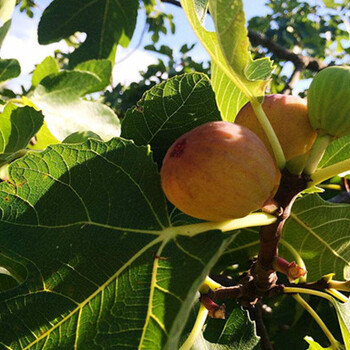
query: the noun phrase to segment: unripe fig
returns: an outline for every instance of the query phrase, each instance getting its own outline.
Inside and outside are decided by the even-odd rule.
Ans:
[[[313,128],[321,134],[327,134],[333,137],[341,137],[350,134],[350,67],[328,67],[319,72],[314,78],[309,88],[307,98],[310,122]]]
[[[316,138],[317,134],[311,126],[309,121],[306,101],[299,97],[295,96],[279,94],[265,95],[262,106],[275,132],[283,150],[286,161],[305,154],[310,150]],[[248,128],[256,134],[263,142],[272,156],[274,155],[269,141],[259,121],[258,120],[250,103],[248,103],[241,109],[236,118],[235,122]]]
[[[270,199],[276,190],[276,184],[279,180],[279,172],[276,168],[273,159],[260,139],[247,128],[228,122],[218,121],[204,124],[181,136],[169,149],[163,161],[161,172],[162,187],[169,201],[186,214],[200,219],[212,221],[222,221],[245,216],[251,212],[261,208],[266,200]]]

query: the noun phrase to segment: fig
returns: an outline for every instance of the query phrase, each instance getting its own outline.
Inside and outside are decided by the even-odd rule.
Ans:
[[[245,127],[223,121],[216,121],[207,123],[193,129],[176,140],[166,153],[161,169],[161,183],[165,194],[169,201],[186,214],[196,218],[211,221],[222,221],[245,216],[251,212],[261,208],[266,201],[272,198],[276,190],[280,178],[279,171],[276,167],[273,159],[262,142],[255,134]]]
[[[308,91],[307,98],[310,122],[313,128],[320,134],[327,134],[333,137],[338,138],[350,134],[350,67],[338,66],[334,66],[325,68],[316,75],[313,80]]]
[[[317,134],[311,126],[309,121],[306,101],[300,97],[280,94],[265,95],[262,106],[278,138],[287,161],[305,154],[310,150],[316,138]],[[247,127],[257,135],[263,142],[272,156],[274,155],[268,139],[261,125],[258,120],[250,103],[247,103],[239,112],[236,118],[235,122],[240,125]]]

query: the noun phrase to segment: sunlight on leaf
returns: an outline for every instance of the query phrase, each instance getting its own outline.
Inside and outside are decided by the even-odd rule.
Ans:
[[[160,164],[167,150],[176,139],[185,133],[198,126],[207,122],[212,121],[221,120],[220,114],[216,105],[215,96],[210,85],[210,81],[206,75],[199,73],[192,73],[174,77],[154,87],[145,93],[139,102],[138,106],[128,111],[122,123],[122,136],[134,140],[137,145],[145,145],[150,144],[156,161]]]
[[[339,280],[346,278],[346,270],[350,265],[350,238],[349,234],[350,230],[350,213],[348,204],[334,204],[323,200],[317,195],[307,195],[303,198],[298,200],[293,207],[291,216],[287,221],[283,231],[283,239],[293,246],[298,252],[306,264],[309,280],[316,280],[329,273],[335,273]],[[289,253],[281,246],[281,255]]]
[[[50,131],[54,137],[61,141],[74,132],[81,131],[92,131],[99,135],[102,139],[107,140],[120,135],[120,124],[119,120],[111,108],[103,104],[96,101],[85,101],[81,97],[106,83],[105,76],[102,78],[94,72],[78,70],[76,71],[65,71],[50,75],[43,79],[36,88],[31,99],[36,106],[43,111],[45,117],[45,121]],[[99,63],[93,66],[85,66],[85,69],[96,69],[99,75]],[[110,65],[109,60],[106,64]]]
[[[118,347],[176,349],[179,339],[198,289],[214,264],[235,236],[212,231],[192,237],[177,236],[177,228],[169,229],[169,220],[156,164],[152,160],[148,147],[137,147],[130,140],[114,139],[107,143],[90,140],[83,144],[49,146],[43,153],[31,153],[12,164],[9,169],[10,183],[4,182],[0,184],[0,205],[1,211],[0,238],[2,265],[25,277],[22,284],[0,294],[0,312],[3,322],[0,331],[1,342],[8,347],[26,349],[47,349],[70,348],[85,349],[94,342],[101,347],[111,343]]]
[[[14,156],[16,152],[20,151],[26,148],[31,138],[33,137],[43,124],[43,114],[28,106],[20,108],[12,104],[7,104],[0,116],[0,123],[1,127],[0,134],[0,165],[4,164]]]
[[[264,95],[264,91],[268,80],[266,80],[272,72],[271,61],[267,59],[252,61],[248,46],[247,31],[245,27],[245,20],[241,1],[209,1],[211,14],[216,25],[218,35],[214,32],[210,32],[205,29],[199,19],[206,8],[208,2],[196,0],[182,0],[181,4],[197,36],[210,55],[212,60],[215,64],[214,69],[215,72],[213,86],[217,95],[217,100],[224,120],[234,120],[233,113],[241,107],[242,102],[237,105],[237,101],[231,97],[231,90],[235,87],[244,94],[247,99],[257,98]],[[233,89],[232,94],[238,94]],[[220,86],[224,83],[224,87]]]

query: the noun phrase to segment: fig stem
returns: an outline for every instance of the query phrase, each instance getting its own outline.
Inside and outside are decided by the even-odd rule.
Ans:
[[[212,279],[208,276],[205,279],[205,280],[199,290],[200,293],[202,294],[206,294],[211,290],[215,291],[214,290],[222,287],[223,286]]]
[[[314,319],[326,336],[331,344],[331,349],[335,350],[340,348],[339,347],[339,343],[335,338],[321,318],[320,318],[315,310],[298,294],[294,294],[293,297]]]
[[[235,219],[219,222],[205,222],[194,224],[185,225],[179,226],[173,226],[168,228],[163,231],[168,231],[171,233],[178,235],[190,236],[194,236],[200,233],[211,230],[220,230],[223,232],[227,232],[247,227],[262,226],[270,225],[275,222],[276,222],[277,218],[273,215],[265,213],[260,212],[258,213],[252,213],[242,218]]]
[[[182,345],[179,350],[190,350],[195,342],[197,338],[200,334],[202,330],[204,324],[208,315],[208,311],[205,306],[201,303],[200,304],[200,305],[196,320],[192,329],[188,337],[184,343]]]
[[[327,134],[319,134],[316,139],[312,147],[304,169],[304,173],[308,175],[310,175],[314,173],[327,148],[329,144],[333,139],[333,137]]]
[[[280,143],[274,130],[271,125],[271,124],[264,111],[261,104],[258,100],[254,99],[250,101],[258,120],[267,136],[272,148],[275,158],[276,163],[279,169],[284,169],[286,164],[286,160]]]
[[[278,256],[277,255],[274,259],[273,263],[273,267],[275,270],[284,274],[287,276],[290,282],[294,282],[294,281],[298,280],[306,275],[307,271],[294,262],[290,262]]]
[[[350,159],[348,159],[343,161],[324,168],[318,170],[314,172],[311,176],[311,180],[312,181],[308,182],[308,187],[311,187],[323,182],[324,181],[337,175],[350,170]]]

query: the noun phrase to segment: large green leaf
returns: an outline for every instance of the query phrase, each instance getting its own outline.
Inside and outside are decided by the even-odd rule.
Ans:
[[[228,319],[226,320],[209,320],[208,324],[205,331],[201,336],[197,338],[196,342],[192,348],[194,350],[200,350],[204,349],[209,350],[253,350],[259,341],[259,337],[257,337],[254,323],[249,318],[247,311],[243,310],[237,305],[232,311]]]
[[[7,20],[0,28],[0,47],[1,49],[4,40],[10,28],[12,21],[13,20]]]
[[[204,123],[221,119],[220,114],[217,108],[214,94],[211,88],[210,82],[206,75],[199,73],[192,73],[174,77],[154,87],[145,93],[138,106],[128,111],[122,123],[122,136],[134,140],[136,144],[141,145],[150,144],[156,161],[161,162],[167,150],[176,139],[186,132]]]
[[[28,106],[20,108],[12,104],[5,105],[4,111],[0,115],[0,166],[14,158],[16,153],[17,152],[26,148],[31,138],[33,137],[43,124],[43,115],[39,112]]]
[[[74,132],[81,131],[92,131],[99,135],[103,140],[108,140],[120,134],[120,125],[119,120],[113,111],[107,106],[99,102],[83,100],[81,97],[90,92],[95,90],[97,86],[101,86],[102,82],[100,76],[92,72],[78,70],[76,71],[65,71],[50,75],[43,79],[36,88],[31,99],[38,108],[42,110],[48,127],[53,136],[61,141]]]
[[[139,0],[128,0],[127,2],[119,0],[54,0],[45,10],[41,18],[38,29],[38,38],[40,44],[47,44],[61,40],[70,36],[77,32],[85,32],[87,37],[83,44],[71,54],[70,59],[71,66],[90,59],[108,58],[113,50],[116,43],[121,43],[126,47],[131,38],[135,28]]]
[[[334,141],[328,146],[324,155],[318,167],[320,168],[324,168],[342,161],[349,159],[350,149],[350,136],[345,136]]]
[[[286,223],[283,232],[283,239],[296,249],[305,262],[307,268],[309,280],[316,280],[329,273],[335,273],[338,279],[350,280],[350,251],[349,247],[350,237],[350,213],[349,206],[345,204],[335,204],[324,201],[317,195],[308,195],[296,202],[292,211],[291,216]],[[282,245],[281,250],[282,254],[288,255],[288,251],[284,250]]]
[[[235,118],[242,107],[248,102],[248,98],[244,95],[242,91],[238,89],[229,77],[220,70],[216,63],[212,61],[211,64],[211,79],[213,88],[223,119],[230,122],[234,122]]]
[[[337,312],[339,323],[341,330],[345,346],[345,350],[349,350],[350,348],[350,299],[345,303],[341,303],[337,301],[336,300],[334,304]]]
[[[59,67],[57,62],[53,57],[49,56],[48,55],[41,63],[37,65],[33,73],[32,80],[32,85],[35,87],[46,77],[51,74],[58,73],[59,71]]]
[[[0,342],[4,348],[19,349],[100,349],[106,347],[121,349],[177,349],[179,339],[199,287],[212,266],[234,236],[212,231],[192,237],[180,236],[181,228],[169,226],[169,220],[156,166],[147,147],[139,147],[124,139],[114,139],[106,143],[90,140],[83,144],[50,146],[43,153],[32,153],[11,164],[9,171],[10,183],[0,183],[0,206],[1,210],[0,233],[0,263],[14,275],[19,276],[23,283],[0,294]]]
[[[0,59],[0,82],[1,82],[17,77],[21,73],[21,69],[19,63],[16,59]]]
[[[103,90],[109,85],[111,81],[112,68],[112,62],[109,60],[105,60],[99,59],[101,60],[94,60],[86,61],[77,65],[74,69],[80,71],[90,72],[91,73],[98,77],[99,83],[94,85],[90,89],[87,93],[90,93]]]
[[[272,69],[270,59],[265,59],[253,61],[248,46],[247,31],[245,27],[245,19],[241,0],[219,1],[182,0],[181,4],[197,36],[210,55],[212,61],[215,65],[213,70],[215,71],[213,86],[217,95],[217,99],[219,107],[225,120],[234,120],[233,113],[241,107],[242,103],[234,97],[237,93],[234,88],[238,89],[249,99],[256,98],[264,95],[264,91],[267,83],[267,79],[271,73]],[[205,13],[209,2],[210,10],[218,32],[210,32],[205,29],[204,24]]]

